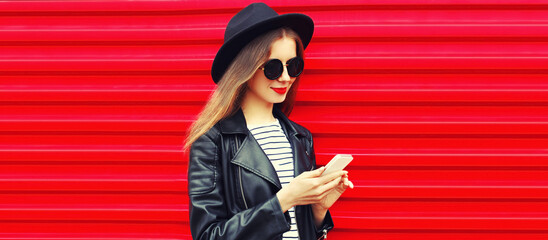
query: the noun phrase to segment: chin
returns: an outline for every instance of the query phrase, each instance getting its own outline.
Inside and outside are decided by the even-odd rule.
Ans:
[[[275,99],[271,99],[270,101],[267,101],[273,104],[281,103],[281,102],[285,101],[285,98],[281,99],[283,98],[279,98]]]
[[[273,102],[271,103],[277,104],[275,103],[280,103],[284,101],[285,101],[286,97],[285,95],[283,96],[277,96],[271,100],[274,100],[270,102]]]

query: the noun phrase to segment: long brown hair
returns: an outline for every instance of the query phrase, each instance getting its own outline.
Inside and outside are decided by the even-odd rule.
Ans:
[[[223,119],[232,115],[240,108],[241,101],[247,90],[247,82],[252,78],[256,71],[263,63],[267,61],[270,55],[271,46],[274,41],[287,37],[295,40],[297,45],[297,56],[304,57],[302,42],[297,33],[288,28],[281,28],[268,32],[256,38],[244,47],[229,66],[210,97],[208,101],[196,120],[191,126],[186,140],[185,149],[189,149],[193,142],[206,132],[218,122]],[[277,105],[285,115],[289,116],[293,107],[300,77],[297,77],[283,102]]]

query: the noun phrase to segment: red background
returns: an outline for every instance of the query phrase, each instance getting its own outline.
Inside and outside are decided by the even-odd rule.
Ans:
[[[314,134],[319,165],[324,165],[335,153],[351,153],[356,158],[348,169],[356,188],[347,192],[332,209],[336,229],[329,234],[330,239],[548,239],[548,1],[453,1],[403,0],[343,1],[307,0],[303,1],[267,1],[278,13],[300,12],[310,15],[316,22],[314,38],[306,52],[307,64],[292,119],[309,128]],[[251,1],[12,1],[0,3],[0,239],[189,239],[186,181],[187,153],[181,152],[185,131],[203,105],[214,86],[208,73],[214,55],[222,43],[224,29],[230,17]]]

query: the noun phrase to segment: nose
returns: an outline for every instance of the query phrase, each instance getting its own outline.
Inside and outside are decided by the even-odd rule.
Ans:
[[[283,71],[281,75],[278,79],[278,81],[282,81],[280,82],[287,81],[291,81],[291,78],[288,73],[287,65],[284,65],[283,67]]]

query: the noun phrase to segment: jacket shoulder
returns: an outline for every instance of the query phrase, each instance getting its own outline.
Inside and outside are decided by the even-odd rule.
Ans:
[[[220,138],[221,134],[221,130],[219,124],[220,123],[217,123],[202,135],[202,136],[207,138],[215,142],[217,142]]]

